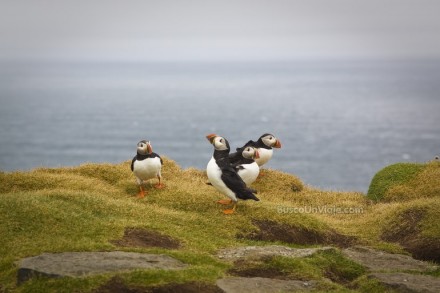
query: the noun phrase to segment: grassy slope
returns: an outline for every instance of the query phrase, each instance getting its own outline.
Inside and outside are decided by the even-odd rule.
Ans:
[[[248,201],[239,203],[237,213],[228,217],[221,213],[222,207],[215,203],[222,196],[211,187],[205,184],[207,180],[205,172],[194,169],[181,170],[172,160],[166,159],[163,171],[166,189],[158,190],[147,184],[148,195],[144,200],[134,197],[138,190],[128,161],[117,165],[103,164],[88,164],[73,168],[39,169],[28,172],[0,173],[0,285],[0,291],[9,289],[22,292],[56,292],[62,287],[64,291],[88,292],[106,282],[111,276],[100,276],[81,279],[38,279],[30,281],[19,287],[15,286],[16,270],[15,261],[25,257],[37,255],[44,252],[125,250],[168,254],[190,264],[190,268],[177,272],[155,271],[140,271],[121,275],[127,284],[145,285],[201,280],[210,283],[225,275],[231,264],[218,260],[213,254],[221,248],[245,245],[263,245],[268,243],[236,238],[237,234],[244,234],[256,230],[252,220],[269,220],[323,232],[333,230],[345,235],[357,237],[360,243],[394,252],[403,252],[402,246],[381,240],[384,229],[389,226],[402,210],[415,206],[427,208],[429,217],[422,222],[429,237],[440,240],[440,229],[430,221],[440,213],[440,197],[419,198],[415,197],[405,202],[393,201],[374,203],[360,193],[350,192],[322,191],[306,186],[295,176],[271,170],[265,171],[265,175],[252,186],[259,191],[260,202]],[[338,253],[331,253],[298,260],[277,259],[272,262],[285,267],[286,272],[301,279],[315,279],[320,281],[321,290],[351,291],[345,287],[325,278],[328,273],[325,269],[330,265],[335,271],[345,270],[360,291],[381,290],[376,283],[366,278],[358,267],[345,259]],[[155,248],[124,248],[116,247],[108,241],[121,238],[126,227],[142,227],[156,230],[180,240],[184,245],[180,250],[170,250]],[[361,208],[363,213],[343,214],[321,213],[279,213],[279,207],[324,207]]]

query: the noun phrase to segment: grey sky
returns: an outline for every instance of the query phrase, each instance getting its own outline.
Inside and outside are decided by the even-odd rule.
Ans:
[[[97,0],[77,1],[58,0],[48,1],[0,0],[0,59],[28,59],[145,60],[258,60],[317,58],[440,58],[440,0],[414,0],[310,0],[306,1],[268,0],[252,0],[218,1],[198,0],[186,1],[182,0],[132,1]]]

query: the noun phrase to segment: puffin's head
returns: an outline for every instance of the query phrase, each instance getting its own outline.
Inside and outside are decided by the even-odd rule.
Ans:
[[[142,155],[151,154],[152,152],[152,147],[150,141],[145,140],[141,140],[137,145],[137,153]]]
[[[214,145],[215,150],[223,151],[226,150],[230,150],[228,141],[224,138],[215,134],[210,134],[205,137],[210,141],[210,143]]]
[[[270,134],[263,134],[260,138],[265,145],[269,147],[277,148],[281,148],[281,143],[274,135]]]
[[[249,146],[244,149],[242,153],[242,156],[247,159],[255,159],[253,160],[260,158],[258,150],[256,148],[252,147]]]

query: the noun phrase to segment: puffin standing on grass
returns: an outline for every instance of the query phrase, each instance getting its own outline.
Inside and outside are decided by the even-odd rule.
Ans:
[[[250,146],[258,149],[259,154],[259,158],[255,160],[260,167],[267,163],[271,158],[273,154],[273,148],[281,148],[281,144],[280,140],[273,135],[268,133],[264,133],[256,142],[251,140],[246,143],[243,147],[235,149],[239,152]],[[230,155],[231,158],[236,156],[237,152]]]
[[[258,201],[260,200],[253,194],[253,190],[247,188],[245,182],[240,177],[230,163],[229,156],[230,147],[228,141],[224,138],[215,134],[211,134],[206,136],[206,137],[214,147],[214,152],[212,157],[207,166],[207,175],[211,184],[219,191],[230,198],[229,200],[221,200],[217,202],[226,205],[233,203],[232,209],[227,209],[222,212],[225,214],[230,214],[234,213],[238,199],[246,200],[251,199]]]
[[[136,177],[137,183],[140,188],[138,195],[139,198],[144,198],[145,192],[142,185],[144,181],[157,177],[159,181],[155,186],[157,188],[163,188],[164,186],[161,182],[162,177],[161,174],[161,170],[163,163],[163,161],[159,155],[153,152],[152,147],[150,141],[145,140],[141,140],[137,145],[137,155],[133,159],[131,165],[131,169],[133,173]]]
[[[236,152],[235,155],[230,157],[230,161],[232,166],[237,172],[237,173],[242,179],[248,187],[256,180],[259,174],[260,168],[255,160],[260,158],[258,150],[253,147],[249,146]]]

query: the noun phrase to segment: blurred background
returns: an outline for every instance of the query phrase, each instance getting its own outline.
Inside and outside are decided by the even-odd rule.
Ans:
[[[183,168],[192,167],[204,169],[212,154],[212,148],[204,136],[214,132],[227,138],[234,149],[266,132],[272,133],[281,140],[283,147],[275,152],[267,167],[298,175],[306,184],[327,189],[367,191],[369,183],[378,170],[394,162],[426,162],[440,154],[440,2],[420,0],[355,1],[351,0],[205,1],[114,1],[15,1],[1,0],[0,21],[0,171],[27,170],[38,167],[73,166],[88,162],[118,163],[133,158],[138,140],[149,139],[155,152],[174,160]]]

